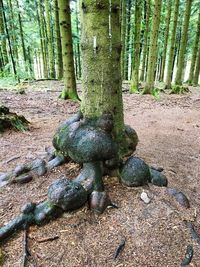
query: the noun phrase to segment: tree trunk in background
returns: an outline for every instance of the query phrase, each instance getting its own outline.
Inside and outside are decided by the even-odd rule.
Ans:
[[[188,32],[189,22],[191,11],[192,0],[187,0],[186,4],[186,8],[185,11],[183,24],[182,29],[182,34],[180,48],[178,59],[178,63],[176,75],[175,84],[177,85],[181,85],[182,83],[182,74],[184,66],[184,62],[186,49],[188,36]]]
[[[120,58],[121,46],[120,21],[119,17],[120,9],[120,1],[116,0],[109,1],[105,0],[94,1],[86,0],[82,0],[81,3],[82,10],[81,11],[81,23],[82,33],[81,38],[83,81],[83,95],[81,109],[85,118],[97,118],[106,113],[111,113],[114,118],[114,130],[113,132],[114,138],[121,146],[122,151],[124,147],[124,129],[123,106],[122,99]]]
[[[4,66],[9,63],[7,50],[6,37],[6,32],[4,28],[3,10],[3,8],[1,8],[0,11],[0,29],[1,43],[2,59],[3,66]]]
[[[18,20],[20,32],[21,45],[22,45],[23,58],[25,67],[25,70],[28,71],[28,67],[27,56],[25,44],[24,35],[22,23],[22,19],[21,18],[19,4],[18,0],[16,0],[17,9],[19,10],[17,10],[18,16]]]
[[[63,78],[63,68],[62,53],[61,38],[59,22],[59,16],[58,5],[58,1],[56,0],[54,0],[54,10],[55,22],[55,26],[56,44],[56,58],[57,72],[57,76],[59,80]]]
[[[78,64],[77,68],[78,70],[78,75],[77,79],[80,79],[82,75],[81,70],[81,60],[80,45],[80,38],[79,23],[79,0],[77,0],[76,5],[76,30],[78,39],[77,46],[77,60]]]
[[[166,21],[166,25],[164,33],[165,37],[164,42],[164,48],[163,52],[162,59],[161,71],[159,80],[162,81],[164,80],[164,74],[166,61],[167,49],[168,43],[169,31],[171,16],[171,12],[172,0],[168,0],[167,11]]]
[[[124,76],[123,76],[126,81],[128,78],[129,61],[130,45],[130,39],[131,23],[131,10],[132,0],[127,0],[125,8],[126,8],[126,28],[125,43],[124,60]]]
[[[12,64],[14,75],[18,82],[20,82],[20,80],[17,74],[15,61],[13,55],[10,39],[9,33],[8,30],[6,18],[4,10],[4,7],[3,0],[0,0],[0,6],[2,11],[4,26],[5,24],[5,32],[7,36],[9,51]]]
[[[144,93],[151,93],[153,88],[154,88],[154,81],[155,73],[156,61],[158,53],[157,54],[158,48],[158,37],[160,21],[161,10],[162,0],[155,0],[154,3],[154,7],[152,24],[151,31],[150,43],[149,54],[149,59],[147,73],[147,78],[144,90]]]
[[[15,25],[14,20],[14,18],[13,5],[11,0],[9,0],[8,3],[9,9],[10,21],[9,21],[12,33],[11,36],[12,43],[12,47],[13,55],[18,66],[18,58],[19,60],[18,51],[17,37],[16,39],[17,34],[16,29],[17,31],[17,25]]]
[[[122,46],[121,57],[121,75],[123,81],[124,78],[124,70],[125,54],[125,47],[126,31],[126,2],[127,1],[123,0],[121,2],[121,42]]]
[[[62,51],[63,65],[64,71],[63,75],[64,79],[64,88],[60,96],[63,99],[72,99],[77,100],[78,98],[76,87],[76,82],[74,66],[73,50],[72,41],[71,19],[70,13],[70,9],[69,0],[58,0],[59,14],[60,27],[61,37]]]
[[[196,64],[194,75],[193,79],[193,83],[191,83],[195,86],[199,85],[198,84],[199,77],[200,71],[200,46],[199,44],[198,53]]]
[[[42,55],[43,66],[43,70],[44,78],[48,78],[48,72],[47,55],[47,45],[45,40],[46,40],[45,36],[44,23],[44,16],[43,7],[41,1],[42,0],[39,0],[38,7],[39,7],[38,14],[38,22],[40,38],[40,43]],[[37,3],[37,0],[36,1]]]
[[[140,0],[136,0],[135,5],[135,25],[134,44],[134,52],[133,57],[132,72],[131,83],[130,92],[132,93],[138,90],[139,80],[139,76],[140,58],[140,53],[141,27],[142,10],[141,7],[142,1]]]
[[[166,88],[170,89],[171,88],[171,84],[173,72],[174,60],[175,51],[176,43],[176,38],[177,24],[179,13],[179,0],[175,0],[174,9],[173,19],[172,30],[170,44],[169,54],[168,61],[167,69],[166,84]]]
[[[150,26],[150,21],[149,23],[150,15],[150,0],[145,0],[144,3],[144,13],[145,27],[144,42],[143,49],[143,53],[142,66],[140,78],[141,81],[144,81],[146,65],[147,61],[148,44],[148,37]]]
[[[47,32],[46,30],[47,36],[48,49],[48,53],[49,71],[49,78],[54,79],[55,77],[55,64],[54,59],[53,44],[53,40],[51,26],[50,9],[50,1],[46,0],[45,1],[45,6],[46,22]]]
[[[192,56],[190,70],[188,82],[190,84],[192,84],[194,73],[195,65],[197,58],[198,47],[200,38],[200,11],[199,13],[197,27],[196,35],[195,37],[194,46],[192,52]]]

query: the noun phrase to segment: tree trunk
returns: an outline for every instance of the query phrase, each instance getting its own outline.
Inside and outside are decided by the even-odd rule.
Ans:
[[[20,11],[19,4],[18,0],[16,0],[16,3],[18,11],[17,10],[18,14],[18,20],[20,32],[20,36],[22,48],[23,56],[24,64],[26,72],[28,70],[27,65],[28,67],[27,60],[27,56],[25,44],[24,35],[23,29],[21,16]]]
[[[86,0],[81,0],[81,24],[84,25],[81,37],[82,58],[83,80],[83,93],[81,109],[85,118],[97,118],[101,116],[105,113],[111,113],[114,118],[114,137],[120,144],[123,139],[124,124],[121,82],[120,55],[121,50],[120,19],[119,21],[120,4],[118,0],[109,1],[103,0],[98,1],[98,2]]]
[[[53,39],[51,27],[50,9],[50,2],[47,0],[45,0],[45,11],[46,17],[47,35],[48,49],[49,73],[49,78],[54,79],[55,77],[55,67],[53,47]]]
[[[143,51],[142,66],[140,78],[141,81],[144,81],[146,65],[147,61],[148,44],[148,38],[150,25],[149,21],[150,15],[150,0],[145,0],[144,3],[144,11],[145,29],[144,40]]]
[[[173,74],[174,58],[176,43],[176,38],[177,24],[179,13],[179,0],[175,0],[174,8],[173,21],[171,37],[170,44],[169,54],[168,61],[167,69],[166,84],[166,88],[170,89],[171,87],[172,76]]]
[[[63,75],[63,68],[62,53],[61,38],[59,22],[59,17],[58,4],[58,0],[54,0],[54,7],[55,25],[56,43],[56,51],[57,57],[56,55],[57,61],[57,75],[59,80],[62,79]]]
[[[153,88],[154,88],[154,79],[156,63],[158,46],[158,37],[160,21],[161,8],[162,2],[161,0],[155,0],[154,3],[154,12],[152,24],[150,42],[149,55],[149,59],[147,73],[147,78],[144,90],[144,93],[151,93]]]
[[[135,25],[134,44],[134,51],[133,55],[132,74],[130,91],[132,93],[138,90],[139,80],[139,75],[140,57],[140,43],[141,37],[141,24],[142,12],[141,7],[142,1],[140,0],[136,0],[135,5]]]
[[[181,85],[182,83],[182,74],[184,66],[184,62],[186,49],[188,36],[188,32],[189,22],[191,10],[192,0],[187,0],[186,4],[186,8],[185,11],[183,24],[182,29],[182,34],[180,48],[178,59],[178,63],[176,75],[175,84],[177,85]]]
[[[72,99],[77,100],[78,98],[76,87],[76,83],[74,65],[73,51],[72,40],[71,22],[70,9],[69,0],[65,1],[66,0],[58,0],[59,13],[60,27],[61,36],[62,52],[63,65],[64,71],[63,75],[64,79],[64,86],[65,86],[60,96],[61,98],[66,99]]]
[[[7,65],[9,61],[8,58],[7,48],[6,39],[6,33],[4,27],[3,11],[2,7],[0,10],[0,29],[1,43],[2,57],[3,61],[2,59],[3,66]]]
[[[77,69],[78,73],[77,80],[78,78],[80,79],[82,75],[81,70],[81,60],[80,45],[80,39],[79,24],[79,0],[77,0],[76,7],[76,25],[77,41]]]
[[[43,72],[44,78],[48,78],[48,72],[47,55],[47,48],[45,35],[44,24],[44,16],[43,7],[41,1],[39,0],[38,4],[37,15],[39,29],[40,39],[40,43],[42,55],[43,67]],[[37,4],[37,0],[36,0],[36,4]]]
[[[191,84],[192,84],[193,79],[194,75],[195,64],[197,59],[197,55],[199,42],[200,38],[200,11],[199,13],[197,27],[197,28],[194,44],[192,52],[192,56],[190,69],[188,83]]]
[[[198,85],[199,76],[200,72],[200,46],[199,44],[198,53],[196,64],[194,75],[193,81],[193,85],[196,86]]]
[[[164,74],[166,61],[167,49],[168,43],[169,31],[171,16],[171,12],[172,0],[168,0],[167,11],[166,21],[166,25],[164,33],[165,37],[164,42],[164,48],[162,58],[161,72],[159,80],[162,81],[164,80]]]
[[[121,75],[123,81],[124,78],[124,71],[125,55],[125,48],[126,26],[126,2],[127,1],[123,0],[121,2],[121,42],[122,46],[121,57]]]
[[[127,0],[126,5],[126,28],[125,43],[124,60],[124,79],[127,80],[128,80],[129,60],[130,49],[130,45],[131,37],[130,39],[131,23],[131,10],[132,0]]]

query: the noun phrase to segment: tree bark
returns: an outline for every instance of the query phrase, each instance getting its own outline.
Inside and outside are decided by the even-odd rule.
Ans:
[[[131,23],[131,12],[132,0],[128,0],[125,7],[126,9],[126,28],[125,43],[124,60],[124,79],[127,80],[128,80],[129,61],[130,49],[130,45],[131,37],[130,39]]]
[[[133,62],[132,67],[132,74],[130,92],[132,93],[138,90],[139,80],[139,76],[140,58],[140,54],[141,28],[141,24],[142,12],[141,7],[142,1],[140,0],[136,0],[135,5],[135,25],[134,44]]]
[[[200,11],[199,13],[197,25],[197,28],[194,44],[192,52],[192,56],[190,69],[188,83],[191,84],[192,84],[193,79],[194,75],[195,65],[197,58],[198,47],[200,38]]]
[[[58,4],[58,0],[54,0],[54,10],[55,22],[55,26],[56,44],[56,54],[57,72],[57,76],[59,80],[63,78],[63,68],[62,53],[61,38],[59,22],[59,17]]]
[[[155,71],[157,55],[158,47],[158,37],[160,21],[161,10],[162,2],[161,0],[155,0],[154,3],[154,9],[151,33],[150,42],[149,55],[149,59],[147,73],[147,78],[144,90],[144,93],[151,93],[153,88],[154,88],[154,83]]]
[[[173,19],[172,30],[170,44],[169,54],[168,61],[167,69],[166,84],[166,88],[170,89],[171,88],[171,84],[173,71],[174,62],[174,58],[176,43],[176,38],[177,24],[179,12],[179,0],[175,0],[174,9]]]
[[[76,25],[77,41],[77,70],[78,76],[77,74],[77,79],[80,79],[82,75],[81,70],[81,60],[80,45],[80,38],[79,23],[79,4],[80,6],[79,0],[77,0],[76,7]]]
[[[193,81],[193,85],[196,86],[198,85],[199,76],[200,72],[200,46],[199,44],[198,53],[196,64],[194,75]]]
[[[55,78],[55,64],[54,60],[53,43],[53,39],[51,27],[50,9],[50,2],[47,0],[45,0],[45,12],[46,18],[47,34],[48,50],[49,68],[49,77],[53,79]]]
[[[76,87],[76,83],[74,65],[73,49],[72,42],[71,20],[69,0],[65,1],[66,0],[58,0],[59,13],[60,27],[61,36],[62,52],[63,65],[64,71],[63,75],[64,79],[64,86],[65,86],[60,96],[61,98],[66,99],[72,99],[77,100],[78,98]]]
[[[148,45],[148,40],[150,24],[149,22],[150,14],[150,0],[146,0],[144,1],[144,5],[145,27],[145,31],[144,38],[143,51],[142,66],[140,78],[141,81],[144,81],[145,75],[145,71],[147,63],[147,59]]]
[[[122,100],[121,77],[120,58],[121,48],[120,19],[119,21],[120,4],[118,0],[108,1],[104,0],[97,1],[81,0],[81,25],[84,25],[81,37],[82,59],[83,81],[83,92],[81,109],[85,118],[97,118],[101,116],[105,113],[112,113],[114,120],[114,130],[113,132],[114,138],[124,149],[123,140],[124,129],[123,106]]]
[[[191,10],[192,0],[187,0],[186,5],[186,7],[185,11],[183,24],[182,29],[182,34],[180,48],[178,60],[178,64],[177,69],[175,83],[177,85],[181,85],[182,83],[182,74],[184,66],[184,62],[186,49],[188,36],[188,32],[189,22]]]
[[[164,48],[163,52],[162,57],[161,71],[159,80],[162,81],[164,80],[164,76],[166,60],[167,50],[168,43],[169,31],[171,16],[171,12],[172,0],[168,0],[167,11],[166,22],[166,26],[164,32],[165,37],[164,42]]]
[[[8,58],[7,48],[6,39],[6,32],[4,26],[3,12],[3,8],[1,8],[0,11],[0,27],[1,43],[2,59],[3,66],[7,65],[9,61]]]
[[[121,2],[121,42],[122,46],[121,57],[121,75],[123,81],[124,78],[124,71],[125,55],[125,47],[126,31],[126,2],[127,1],[123,0]]]

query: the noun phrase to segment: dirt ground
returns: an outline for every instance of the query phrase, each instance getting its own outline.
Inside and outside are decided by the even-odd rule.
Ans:
[[[200,235],[200,92],[200,88],[191,88],[191,92],[185,95],[171,95],[161,94],[160,99],[156,101],[152,96],[132,95],[124,93],[125,122],[131,126],[137,131],[140,141],[135,154],[145,160],[148,164],[164,168],[164,174],[168,177],[169,187],[176,188],[184,193],[189,199],[191,208],[187,209],[179,205],[173,197],[166,193],[166,189],[150,185],[145,187],[129,188],[121,185],[116,177],[105,177],[106,189],[109,193],[112,201],[118,205],[119,209],[108,209],[100,216],[93,215],[86,206],[75,212],[65,214],[60,218],[42,227],[31,226],[28,235],[28,247],[36,262],[33,266],[42,267],[112,267],[156,267],[179,266],[183,259],[188,245],[193,245],[194,255],[190,266],[200,267],[200,245],[192,238],[185,221],[193,221],[196,230]],[[59,124],[78,110],[78,104],[70,101],[63,101],[58,99],[61,82],[47,81],[27,85],[26,94],[21,95],[11,91],[0,90],[0,102],[19,114],[24,115],[31,123],[29,132],[18,132],[8,131],[0,136],[0,172],[5,172],[14,168],[18,163],[22,163],[45,156],[45,147],[51,146],[52,137]],[[0,227],[20,213],[20,208],[28,201],[40,202],[45,200],[48,187],[53,181],[63,175],[73,178],[79,173],[79,166],[71,162],[57,168],[50,173],[38,178],[27,184],[21,185],[12,185],[0,188]],[[22,266],[24,233],[20,232],[1,246],[4,257],[4,267],[15,267]],[[114,261],[115,251],[124,238],[126,239],[125,247]],[[146,192],[151,199],[149,204],[142,203],[140,196],[142,190]],[[58,236],[56,240],[40,243],[41,238]]]

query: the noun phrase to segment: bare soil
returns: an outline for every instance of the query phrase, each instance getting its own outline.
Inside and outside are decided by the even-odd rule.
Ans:
[[[77,211],[70,213],[66,213],[60,218],[42,227],[33,226],[29,230],[28,237],[28,245],[30,252],[34,257],[36,264],[31,266],[50,267],[112,267],[145,267],[172,267],[179,266],[185,255],[187,245],[191,244],[195,252],[190,266],[200,266],[200,245],[192,238],[185,221],[193,221],[196,230],[200,235],[200,92],[200,88],[190,88],[190,93],[183,95],[173,95],[161,94],[160,99],[156,100],[150,95],[132,95],[124,93],[125,122],[131,126],[137,131],[140,141],[135,154],[151,165],[163,167],[169,182],[169,187],[176,188],[184,193],[189,199],[191,208],[187,209],[179,205],[173,197],[166,193],[166,189],[150,185],[145,187],[129,188],[121,185],[116,177],[105,177],[106,189],[109,193],[111,198],[119,207],[118,209],[107,209],[101,216],[93,215],[86,206]],[[59,100],[58,97],[62,84],[56,81],[34,82],[26,86],[24,95],[17,94],[13,91],[0,90],[0,102],[10,108],[10,110],[24,116],[31,122],[30,131],[26,132],[8,131],[0,136],[0,172],[5,172],[14,168],[17,164],[27,162],[36,158],[45,157],[45,147],[51,146],[52,137],[59,124],[78,110],[78,104],[73,102]],[[63,175],[73,178],[79,173],[80,168],[77,164],[70,162],[27,184],[21,185],[11,185],[0,189],[0,226],[19,214],[21,207],[28,201],[40,202],[46,199],[48,186],[56,179]],[[22,265],[24,232],[20,232],[1,246],[4,256],[4,267],[17,267]],[[114,261],[114,254],[119,245],[125,237],[125,247]],[[146,204],[139,198],[142,191],[146,192],[151,199],[150,203]],[[41,243],[41,239],[56,236],[60,237],[54,240]]]

